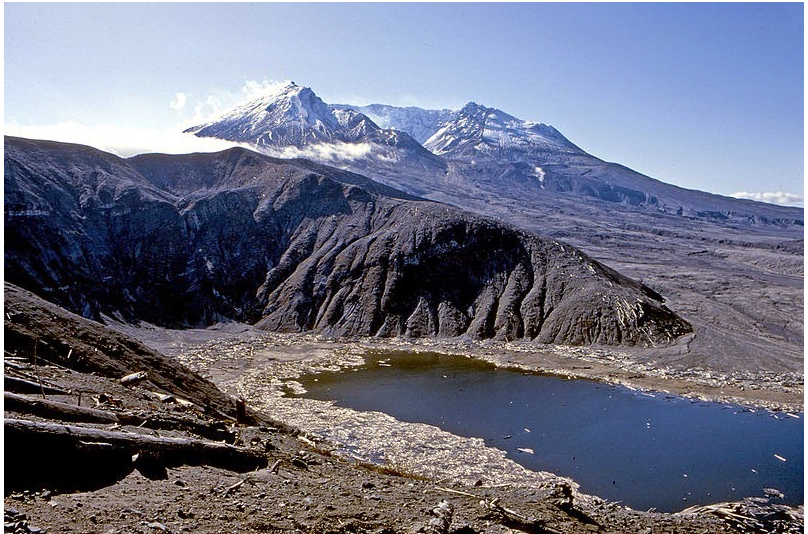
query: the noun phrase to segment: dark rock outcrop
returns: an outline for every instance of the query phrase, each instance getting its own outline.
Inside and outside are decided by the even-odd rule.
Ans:
[[[103,314],[175,327],[203,325],[229,318],[280,331],[313,331],[333,335],[407,336],[470,336],[476,338],[526,339],[552,343],[649,345],[668,342],[689,331],[691,326],[661,304],[661,297],[646,287],[607,268],[568,245],[540,237],[436,203],[416,200],[357,175],[301,161],[278,160],[242,149],[183,156],[147,155],[126,160],[83,146],[5,138],[6,279],[87,317],[100,318]]]

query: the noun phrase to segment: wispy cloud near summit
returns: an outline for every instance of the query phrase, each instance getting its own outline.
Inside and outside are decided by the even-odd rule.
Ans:
[[[276,94],[293,82],[290,80],[285,80],[281,81],[269,80],[256,81],[252,80],[247,80],[241,89],[241,93],[244,97],[244,102],[257,99],[266,96]]]
[[[188,91],[176,91],[166,106],[175,112],[175,123],[163,128],[136,128],[110,124],[87,124],[75,121],[63,121],[47,124],[24,124],[11,120],[4,122],[4,134],[9,135],[37,139],[60,141],[87,145],[125,157],[143,153],[155,152],[177,154],[182,153],[219,151],[239,145],[233,142],[210,138],[202,138],[189,134],[182,133],[186,128],[204,123],[219,117],[224,112],[246,102],[280,90],[291,82],[266,80],[247,80],[238,91],[225,91],[198,97]]]
[[[740,191],[729,195],[736,198],[747,199],[781,205],[800,207],[804,207],[804,194],[778,191],[774,192],[755,192]]]

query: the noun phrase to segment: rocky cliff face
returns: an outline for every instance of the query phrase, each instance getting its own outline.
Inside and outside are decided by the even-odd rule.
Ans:
[[[474,338],[522,339],[569,344],[642,345],[664,343],[690,331],[691,326],[661,304],[660,295],[594,261],[570,246],[543,238],[441,204],[416,200],[357,175],[305,162],[274,159],[242,149],[184,156],[145,155],[125,160],[84,146],[5,138],[6,279],[94,319],[104,314],[170,326],[198,326],[229,318],[280,331],[311,331],[334,335],[407,336],[470,336]]]

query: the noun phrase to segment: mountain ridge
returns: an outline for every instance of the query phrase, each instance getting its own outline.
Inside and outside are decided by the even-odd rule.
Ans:
[[[343,126],[338,142],[368,149],[343,157],[310,152],[303,156],[367,175],[398,190],[468,208],[463,196],[519,198],[532,203],[552,203],[557,198],[575,198],[585,202],[600,201],[628,206],[638,210],[695,218],[722,224],[803,225],[803,217],[800,209],[742,200],[679,187],[656,180],[616,163],[610,163],[588,154],[550,125],[518,119],[500,110],[470,102],[458,110],[426,110],[414,107],[403,108],[381,104],[358,106],[325,104],[318,98],[318,102],[336,114],[352,114],[353,120],[365,121],[366,130],[361,137],[351,137]],[[227,118],[190,129],[194,134],[250,143],[250,136],[232,135]],[[275,146],[296,147],[329,147],[330,141],[309,142],[307,138],[287,139],[279,135]],[[256,150],[272,153],[259,142],[254,142]],[[266,136],[275,135],[269,127],[262,133]],[[272,105],[270,99],[259,101],[266,106]],[[295,85],[293,91],[304,90]],[[397,136],[406,136],[402,142]],[[383,136],[395,138],[393,142]]]
[[[531,340],[543,343],[623,345],[669,344],[690,331],[690,325],[663,305],[659,293],[596,262],[571,246],[446,206],[397,193],[351,173],[298,161],[279,160],[244,149],[184,156],[144,155],[126,160],[77,145],[5,138],[6,194],[15,196],[17,211],[5,215],[7,280],[88,317],[110,316],[128,322],[144,321],[166,326],[200,326],[224,320],[246,321],[271,330],[291,332],[313,331],[332,336],[433,336]]]

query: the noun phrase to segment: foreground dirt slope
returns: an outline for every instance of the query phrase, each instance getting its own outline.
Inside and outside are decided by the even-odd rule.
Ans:
[[[6,382],[4,499],[6,531],[23,532],[129,533],[134,532],[460,532],[734,532],[732,517],[705,513],[661,514],[638,512],[578,494],[562,481],[533,486],[469,485],[413,477],[389,467],[361,465],[335,457],[266,414],[238,415],[230,398],[193,372],[121,334],[66,312],[9,285],[5,292],[6,377],[29,379],[32,389],[12,380]],[[765,521],[771,531],[778,523],[797,532],[802,521],[799,510],[779,509]],[[72,438],[57,448],[49,447],[44,433],[20,432],[20,428],[67,428]],[[206,451],[223,448],[244,461],[224,467]],[[133,371],[147,371],[148,378],[123,385],[119,377]],[[173,447],[179,442],[195,444],[178,455]],[[35,362],[32,338],[38,341]],[[49,465],[45,476],[38,466]],[[152,445],[130,445],[139,440]],[[246,422],[237,425],[236,415]]]
[[[6,283],[4,287],[4,345],[6,354],[17,352],[26,357],[36,354],[41,360],[61,365],[82,373],[92,373],[106,377],[119,378],[127,374],[145,370],[149,373],[149,379],[157,389],[183,397],[201,406],[208,406],[231,416],[235,414],[232,399],[211,383],[158,352],[148,348],[137,340],[109,329],[102,325],[69,312],[42,299],[12,284]]]

